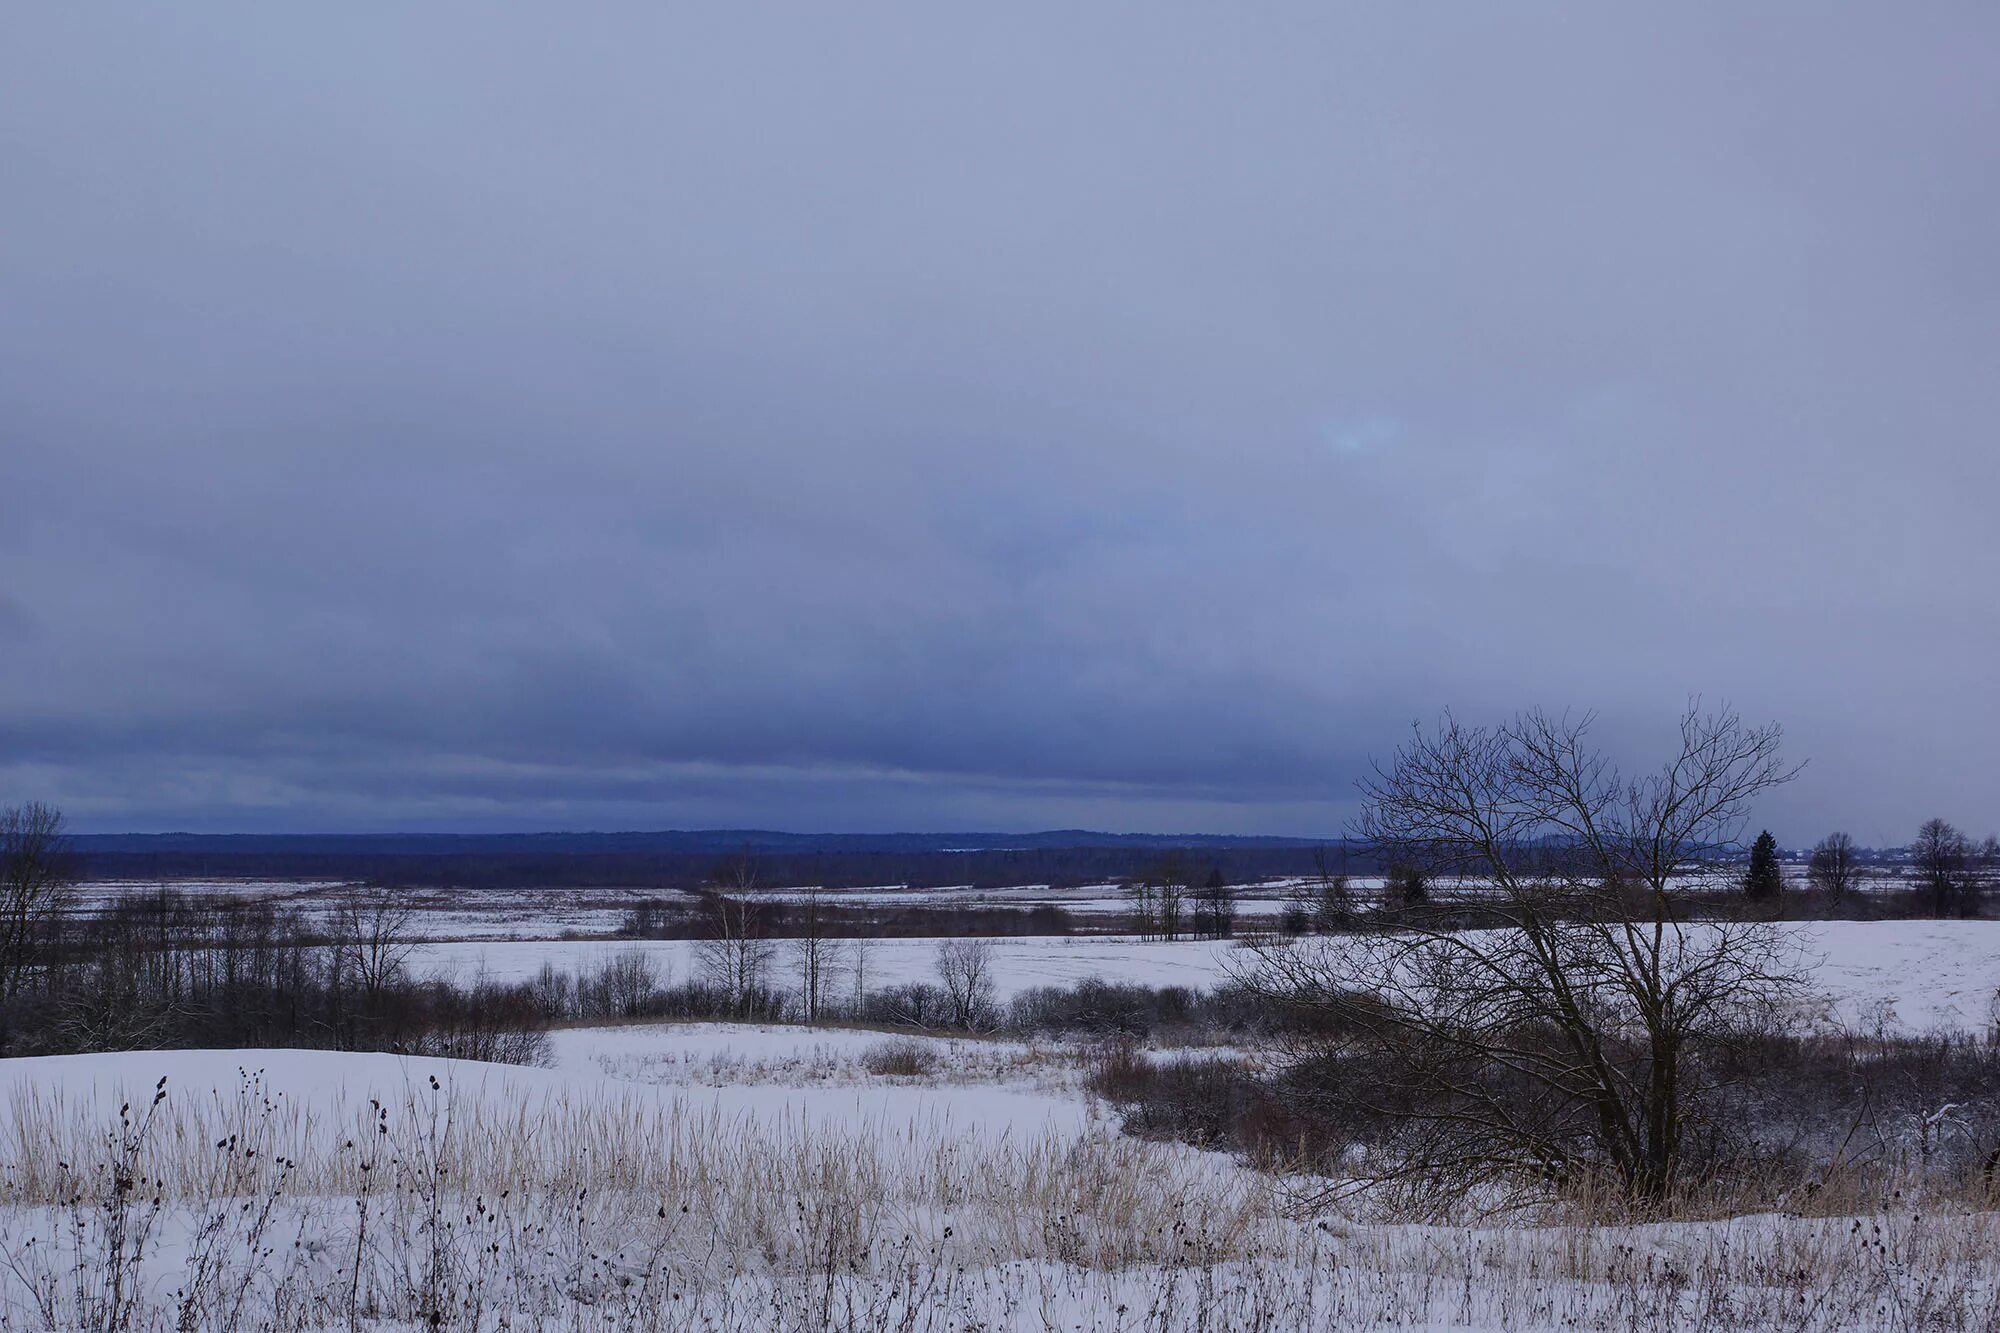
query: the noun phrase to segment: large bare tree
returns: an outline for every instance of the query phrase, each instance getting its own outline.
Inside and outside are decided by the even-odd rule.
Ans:
[[[1664,1203],[1681,1183],[1684,1144],[1702,1089],[1701,1053],[1788,997],[1800,978],[1782,939],[1768,923],[1744,920],[1685,921],[1682,900],[1734,847],[1754,797],[1793,776],[1780,757],[1781,731],[1691,706],[1681,720],[1678,750],[1655,771],[1629,779],[1587,740],[1592,718],[1529,712],[1497,727],[1467,727],[1450,717],[1415,735],[1365,782],[1361,829],[1386,861],[1482,887],[1491,923],[1478,930],[1424,909],[1381,913],[1379,927],[1331,938],[1262,941],[1238,979],[1299,1018],[1295,1072],[1318,1073],[1323,1112],[1371,1124],[1379,1133],[1355,1179],[1410,1187],[1410,1197],[1438,1200],[1479,1189],[1498,1199],[1526,1190],[1608,1181],[1636,1204]]]
[[[1831,909],[1842,907],[1858,888],[1861,877],[1861,868],[1852,837],[1845,832],[1837,831],[1821,839],[1810,852],[1807,869],[1808,882],[1825,896],[1827,906]]]
[[[1947,821],[1935,818],[1924,822],[1909,850],[1912,869],[1935,917],[1978,915],[1983,881],[1997,850],[1992,839],[1980,846]]]
[[[416,950],[415,911],[404,892],[391,886],[371,886],[350,891],[340,902],[332,923],[333,965],[340,980],[358,991],[364,1003],[372,1009],[387,991],[405,979],[409,960]]]

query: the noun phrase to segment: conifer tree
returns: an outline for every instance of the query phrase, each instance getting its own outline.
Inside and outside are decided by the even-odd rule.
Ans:
[[[1778,862],[1775,838],[1768,830],[1759,833],[1752,846],[1749,865],[1744,884],[1745,895],[1754,901],[1772,901],[1778,897],[1782,889],[1782,873]]]

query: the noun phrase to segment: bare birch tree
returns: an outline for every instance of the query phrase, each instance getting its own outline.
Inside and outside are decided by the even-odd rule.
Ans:
[[[838,942],[827,935],[827,926],[822,890],[816,887],[807,890],[797,904],[798,934],[788,941],[798,983],[802,1016],[807,1023],[817,1023],[829,998],[832,987]]]
[[[695,959],[707,982],[723,993],[733,1014],[745,1015],[766,988],[774,947],[767,937],[756,862],[746,853],[725,865],[712,877],[707,896],[707,937],[696,942]]]
[[[866,936],[857,936],[847,943],[847,964],[851,987],[852,1012],[858,1016],[864,1011],[869,994],[874,954],[874,941]]]
[[[1361,830],[1390,862],[1485,884],[1493,928],[1461,931],[1417,914],[1393,914],[1385,928],[1336,938],[1262,943],[1238,980],[1303,1019],[1294,1069],[1322,1072],[1323,1112],[1380,1126],[1381,1137],[1357,1173],[1437,1203],[1475,1189],[1497,1198],[1522,1190],[1607,1180],[1640,1206],[1664,1203],[1680,1184],[1686,1134],[1704,1091],[1702,1054],[1789,999],[1799,975],[1781,937],[1767,923],[1733,920],[1684,922],[1677,897],[1734,846],[1753,799],[1794,774],[1780,759],[1781,731],[1691,707],[1681,720],[1679,749],[1656,772],[1631,780],[1586,743],[1591,718],[1526,713],[1499,727],[1465,727],[1450,717],[1415,736],[1365,782]]]

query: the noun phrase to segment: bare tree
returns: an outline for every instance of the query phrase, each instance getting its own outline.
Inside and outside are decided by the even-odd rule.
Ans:
[[[1186,856],[1178,849],[1165,853],[1141,877],[1152,889],[1158,938],[1170,941],[1178,939],[1185,925],[1191,882]]]
[[[868,997],[874,953],[874,941],[865,936],[857,936],[848,942],[847,953],[847,963],[850,980],[853,1012],[858,1015],[864,1010]]]
[[[766,936],[763,907],[759,897],[759,874],[755,861],[746,853],[721,867],[712,878],[707,895],[708,936],[695,944],[695,960],[709,982],[725,995],[734,1014],[746,1014],[765,988],[775,946]]]
[[[1196,895],[1195,920],[1195,934],[1220,939],[1231,937],[1234,933],[1237,911],[1235,890],[1227,881],[1219,867],[1212,867]]]
[[[413,927],[415,911],[397,889],[377,887],[350,893],[337,909],[333,931],[337,973],[358,989],[365,1001],[372,1006],[385,992],[404,979],[409,958],[416,948]]]
[[[1812,887],[1824,895],[1829,908],[1839,908],[1858,887],[1861,872],[1852,837],[1841,830],[1822,838],[1813,848],[1808,858],[1807,877]]]
[[[1781,938],[1766,922],[1681,922],[1674,896],[1733,848],[1754,797],[1795,773],[1780,761],[1780,730],[1690,708],[1681,721],[1679,751],[1653,774],[1629,780],[1586,742],[1591,718],[1528,713],[1495,728],[1464,727],[1449,715],[1431,732],[1421,730],[1365,783],[1361,831],[1392,860],[1430,874],[1466,875],[1489,885],[1495,929],[1457,930],[1416,915],[1353,936],[1260,945],[1238,978],[1255,992],[1310,1019],[1295,1051],[1299,1070],[1333,1070],[1327,1110],[1391,1128],[1360,1176],[1402,1184],[1434,1202],[1461,1190],[1505,1191],[1607,1178],[1638,1204],[1662,1203],[1679,1183],[1686,1132],[1704,1093],[1702,1054],[1791,995],[1799,976]]]
[[[1324,845],[1316,846],[1313,856],[1315,870],[1312,882],[1315,890],[1311,916],[1315,928],[1323,933],[1334,929],[1350,915],[1352,910],[1352,897],[1349,878],[1346,872],[1346,845],[1343,839],[1340,869],[1335,869]]]
[[[1154,939],[1160,936],[1160,909],[1158,888],[1149,874],[1141,874],[1128,885],[1125,895],[1132,901],[1133,909],[1134,927],[1141,939]]]
[[[1315,848],[1313,854],[1314,870],[1312,875],[1294,881],[1288,891],[1280,918],[1281,926],[1286,932],[1296,935],[1310,931],[1324,933],[1339,929],[1353,913],[1353,898],[1350,880],[1344,869],[1337,870],[1324,845]]]
[[[992,1010],[994,983],[991,973],[992,946],[989,940],[940,940],[936,953],[936,970],[948,1004],[948,1020],[951,1026],[972,1029],[986,1025]]]
[[[2000,872],[2000,835],[1989,834],[1975,851],[1973,859],[1973,872],[1969,880],[1966,895],[1965,916],[1979,915],[1986,889]]]
[[[0,1003],[16,999],[39,960],[39,947],[48,928],[65,911],[75,879],[64,832],[65,818],[55,807],[39,803],[28,803],[0,811]]]
[[[828,937],[822,889],[815,887],[807,890],[798,903],[797,920],[798,932],[789,942],[798,983],[802,1014],[807,1023],[817,1023],[831,992],[838,942]]]
[[[1924,823],[1909,850],[1913,869],[1919,885],[1927,896],[1932,915],[1940,918],[1958,914],[1969,914],[1977,895],[1975,884],[1977,851],[1970,840],[1954,826],[1943,819],[1933,818]]]

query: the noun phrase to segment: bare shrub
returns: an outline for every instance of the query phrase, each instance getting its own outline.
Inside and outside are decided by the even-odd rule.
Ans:
[[[992,973],[993,945],[984,939],[941,940],[936,947],[936,971],[947,1005],[946,1022],[949,1026],[969,1030],[989,1028],[995,1024],[995,1014],[993,1000],[995,985]]]
[[[1285,1098],[1282,1088],[1238,1059],[1207,1057],[1153,1059],[1123,1043],[1106,1048],[1088,1073],[1087,1087],[1121,1109],[1121,1131],[1138,1137],[1175,1140],[1203,1148],[1234,1150],[1263,1167],[1283,1171],[1331,1168],[1348,1139],[1330,1140],[1331,1127],[1299,1116],[1296,1102]]]
[[[864,1022],[926,1030],[942,1028],[950,1024],[951,1002],[942,987],[919,982],[898,984],[869,991],[854,1016]]]
[[[1006,1008],[1004,1028],[1013,1034],[1030,1037],[1147,1039],[1171,1045],[1206,1045],[1267,1035],[1284,1016],[1255,997],[1230,984],[1206,991],[1183,986],[1152,986],[1087,979],[1068,987],[1033,987],[1014,996]]]
[[[620,950],[592,971],[577,976],[574,983],[574,1017],[586,1019],[633,1019],[657,1013],[656,998],[662,983],[660,965],[654,956],[639,947]]]
[[[884,1077],[918,1078],[928,1076],[935,1072],[938,1061],[935,1053],[921,1041],[906,1038],[881,1042],[867,1048],[861,1055],[862,1066],[871,1074]]]

